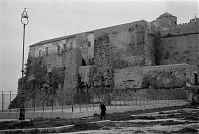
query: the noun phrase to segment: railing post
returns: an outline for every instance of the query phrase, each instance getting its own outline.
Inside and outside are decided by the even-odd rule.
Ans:
[[[79,95],[80,107],[80,113],[81,111],[81,102],[82,104],[81,99],[81,93],[79,88]]]
[[[141,106],[141,98],[142,97],[138,96],[139,105]]]
[[[99,102],[98,102],[100,105],[100,93],[101,91],[98,92],[99,98]],[[100,111],[100,106],[99,109]],[[98,88],[98,90],[99,90],[99,89]]]
[[[119,102],[121,108],[121,93],[119,93],[119,98],[120,104]]]
[[[43,113],[44,111],[44,102],[43,104]]]
[[[72,113],[74,109],[73,108],[73,90],[72,93]]]
[[[11,90],[10,93],[10,103],[8,104],[11,104]],[[11,113],[11,109],[10,107],[10,111]]]
[[[137,106],[138,105],[137,98],[137,92],[135,95],[135,105]]]
[[[64,99],[64,95],[62,90],[62,113],[63,111]]]
[[[94,101],[95,97],[93,92],[92,91],[93,101],[93,112],[94,110]]]
[[[161,89],[161,94],[162,104],[164,104],[164,98],[163,93],[163,89]]]
[[[114,94],[115,98],[115,109],[116,107],[116,97],[117,99],[116,93]]]
[[[52,112],[53,112],[54,100],[53,89],[52,90]]]
[[[124,100],[124,108],[126,105],[126,91],[124,91],[124,97],[125,95]],[[125,90],[126,90],[126,89],[125,88]]]
[[[88,87],[86,85],[86,106],[88,112]]]
[[[36,96],[34,99],[34,111],[35,113],[35,108]]]
[[[3,107],[4,103],[3,100],[4,102],[4,95],[2,90],[2,111],[3,113],[3,109],[4,105]]]

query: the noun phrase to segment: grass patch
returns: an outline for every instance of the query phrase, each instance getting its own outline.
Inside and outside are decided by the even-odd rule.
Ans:
[[[146,133],[145,132],[140,130],[137,130],[133,132],[136,134],[142,133]]]
[[[192,116],[184,118],[185,120],[198,121],[199,119],[198,117],[195,117]]]
[[[102,127],[95,123],[86,123],[80,122],[76,124],[73,126],[74,127],[67,129],[69,130],[63,131],[66,132],[73,132],[87,130],[96,130],[101,128]]]
[[[182,124],[186,124],[188,122],[182,122],[170,120],[168,121],[166,121],[160,124],[163,126],[177,125]]]
[[[17,121],[8,121],[0,122],[0,130],[11,129],[18,129],[37,128],[47,128],[51,127],[64,126],[69,125],[78,124],[82,122],[87,123],[92,122],[99,121],[99,115],[95,115],[97,116],[92,116],[92,118],[78,118],[68,119],[54,118],[56,119],[39,118],[31,120],[31,122],[27,122],[25,123]],[[177,107],[173,106],[173,107],[162,108],[150,109],[145,110],[131,111],[120,113],[107,114],[107,115],[106,119],[109,120],[113,121],[128,120],[132,120],[131,115],[135,115],[144,113],[159,112],[166,110],[172,110],[182,108],[184,108],[188,106]],[[192,116],[195,117],[199,116],[197,114],[199,113],[192,114],[188,116],[185,112],[183,115],[171,115],[174,117],[184,118]],[[140,117],[139,119],[154,120],[156,119],[156,117]],[[138,125],[142,125],[140,124],[138,123]],[[148,124],[147,122],[146,126]],[[160,118],[162,118],[161,116]],[[84,127],[86,127],[85,125]]]
[[[158,118],[151,116],[139,116],[135,117],[131,117],[134,119],[138,119],[149,120],[156,120]]]
[[[187,127],[185,128],[184,128],[174,132],[174,133],[178,133],[183,134],[181,133],[185,134],[183,133],[190,134],[194,134],[198,133],[198,130],[194,128],[191,128]]]
[[[33,126],[33,123],[30,121],[7,121],[3,122],[0,122],[0,130],[9,129],[23,129],[21,128],[25,129],[23,128],[29,128]]]

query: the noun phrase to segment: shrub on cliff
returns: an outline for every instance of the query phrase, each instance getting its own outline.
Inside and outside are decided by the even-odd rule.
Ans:
[[[146,75],[144,77],[142,81],[142,87],[145,88],[150,88],[148,87],[157,88],[168,88],[183,87],[185,83],[185,77],[181,74],[177,72],[163,71],[152,71],[150,72]]]

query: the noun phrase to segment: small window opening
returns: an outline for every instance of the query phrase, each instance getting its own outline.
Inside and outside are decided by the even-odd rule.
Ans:
[[[57,53],[60,53],[60,45],[58,45],[57,48]]]
[[[198,85],[198,73],[196,71],[194,74],[195,85]]]
[[[48,47],[45,48],[46,54],[47,56],[48,54]]]
[[[43,56],[42,55],[42,51],[40,49],[39,51],[39,57]]]
[[[67,49],[66,44],[63,44],[64,51],[65,50]]]
[[[84,59],[82,59],[82,66],[86,66],[86,63]]]
[[[91,43],[92,42],[88,41],[88,47],[91,47]]]

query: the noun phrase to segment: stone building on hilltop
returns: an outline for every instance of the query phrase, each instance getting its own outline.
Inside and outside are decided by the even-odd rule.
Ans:
[[[148,22],[143,20],[105,28],[95,30],[57,38],[42,41],[29,46],[29,59],[28,59],[30,66],[36,63],[47,69],[47,73],[52,75],[59,72],[59,75],[53,77],[53,79],[58,78],[63,80],[57,80],[56,91],[57,95],[64,97],[63,94],[76,94],[78,88],[84,88],[88,91],[104,88],[108,90],[115,89],[136,89],[153,87],[156,88],[162,88],[183,87],[186,83],[190,83],[192,85],[198,84],[199,50],[199,19],[197,18],[191,19],[189,23],[183,24],[177,24],[177,17],[165,12],[152,22]],[[26,76],[28,80],[35,79],[34,69],[30,68]],[[46,83],[50,83],[48,79]]]

